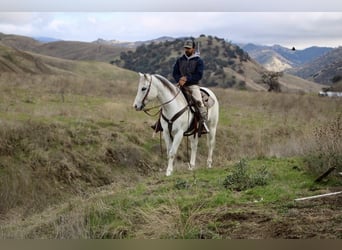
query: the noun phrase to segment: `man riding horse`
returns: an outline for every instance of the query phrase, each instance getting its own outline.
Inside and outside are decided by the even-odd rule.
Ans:
[[[186,40],[184,44],[185,53],[181,57],[177,59],[175,64],[173,68],[173,75],[174,79],[178,84],[182,90],[185,95],[190,94],[193,103],[199,114],[199,124],[198,131],[199,136],[202,134],[210,132],[206,124],[207,120],[207,109],[204,105],[202,99],[199,83],[203,76],[204,64],[198,53],[196,53],[196,45],[194,40]],[[159,121],[151,127],[157,132],[161,130],[161,127]]]

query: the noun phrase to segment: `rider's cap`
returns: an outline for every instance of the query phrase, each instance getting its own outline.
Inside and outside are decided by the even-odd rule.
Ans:
[[[184,48],[194,48],[195,46],[195,44],[193,40],[186,40],[184,44]]]

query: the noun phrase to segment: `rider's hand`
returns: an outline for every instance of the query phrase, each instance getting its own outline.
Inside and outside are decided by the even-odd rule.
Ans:
[[[182,76],[179,81],[180,82],[178,82],[180,86],[182,86],[186,83],[187,79],[186,76]]]

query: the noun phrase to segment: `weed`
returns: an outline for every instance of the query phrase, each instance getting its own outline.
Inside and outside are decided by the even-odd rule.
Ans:
[[[335,166],[336,170],[334,172],[336,177],[338,172],[342,172],[342,112],[334,119],[321,126],[316,127],[314,130],[314,137],[315,139],[313,147],[310,153],[305,157],[305,161],[308,167],[310,173],[315,175],[322,174],[330,168]]]
[[[175,188],[180,190],[181,189],[187,189],[191,186],[190,185],[188,181],[183,179],[177,178],[174,185]]]
[[[252,188],[256,186],[262,186],[267,185],[269,176],[269,173],[265,166],[253,173],[249,170],[247,162],[244,158],[238,162],[238,163],[234,165],[234,169],[232,173],[228,174],[228,175],[224,181],[223,184],[225,188],[233,190],[240,191]]]

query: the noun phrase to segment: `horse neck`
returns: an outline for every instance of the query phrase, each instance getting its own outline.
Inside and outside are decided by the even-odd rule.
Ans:
[[[163,106],[164,113],[176,113],[187,105],[187,103],[182,93],[179,93],[180,90],[170,83],[162,83],[158,78],[156,82],[157,82],[156,87],[158,91],[157,99],[158,99],[161,104],[165,104]],[[168,86],[164,85],[166,84],[170,85]]]

